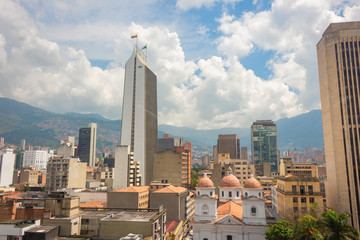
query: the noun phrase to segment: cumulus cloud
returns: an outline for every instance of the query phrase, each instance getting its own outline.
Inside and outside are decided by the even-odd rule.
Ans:
[[[194,0],[177,0],[176,4],[177,8],[181,9],[182,10],[188,10],[192,8],[200,8],[204,6],[207,7],[211,7],[216,2],[221,2],[225,4],[234,3],[242,1],[243,0]]]
[[[300,114],[299,110],[307,111],[319,107],[319,91],[317,75],[317,68],[316,45],[320,38],[322,33],[331,22],[337,22],[347,20],[355,20],[359,12],[359,6],[353,5],[346,5],[345,2],[322,0],[317,1],[307,0],[292,1],[290,5],[287,0],[276,0],[272,2],[271,9],[258,12],[247,12],[239,17],[225,14],[219,19],[219,30],[225,34],[218,39],[218,50],[229,57],[236,56],[241,58],[250,54],[256,45],[259,48],[266,51],[270,50],[275,52],[274,56],[267,62],[267,66],[272,72],[270,78],[271,82],[275,82],[284,83],[292,91],[297,93],[299,100],[298,102],[303,104],[303,108],[297,108],[298,111],[291,110],[287,115]],[[344,16],[339,15],[342,11]]]
[[[0,79],[2,86],[0,91],[2,96],[11,98],[53,111],[58,112],[76,111],[81,112],[96,112],[109,117],[117,117],[120,111],[119,104],[122,100],[122,86],[121,82],[124,74],[124,68],[115,68],[104,70],[96,67],[92,67],[84,52],[70,47],[63,52],[56,43],[45,39],[40,36],[35,23],[21,6],[11,1],[6,0],[0,2],[0,8],[7,11],[0,11],[0,62],[1,66]]]
[[[98,113],[111,118],[120,118],[121,112],[124,70],[122,67],[131,54],[135,41],[130,39],[130,34],[139,33],[138,43],[140,47],[147,44],[148,63],[158,78],[158,111],[159,123],[207,129],[226,127],[249,127],[252,121],[259,119],[275,119],[293,116],[319,107],[319,96],[316,55],[316,43],[329,23],[335,21],[352,20],[359,15],[359,4],[340,4],[335,1],[294,0],[291,5],[285,0],[274,0],[269,10],[253,12],[248,11],[235,16],[225,13],[218,19],[220,36],[214,41],[219,55],[193,61],[186,59],[179,34],[164,23],[148,25],[134,22],[119,26],[120,31],[114,36],[107,31],[100,29],[102,23],[92,24],[79,25],[71,30],[64,28],[68,37],[73,33],[75,40],[82,42],[84,38],[95,38],[95,32],[114,40],[116,60],[105,70],[91,66],[88,56],[88,51],[76,46],[62,47],[54,40],[49,40],[38,28],[50,30],[51,26],[43,27],[34,20],[24,8],[17,3],[9,0],[0,1],[0,8],[7,11],[0,11],[0,80],[2,84],[0,95],[29,103],[56,112],[87,112]],[[266,64],[272,74],[266,80],[259,77],[250,69],[245,68],[242,62],[245,57],[253,53],[255,46],[262,50],[276,52]],[[210,5],[217,1],[195,1],[177,0],[177,7],[184,10]],[[67,20],[68,7],[61,5],[57,18]],[[199,32],[205,34],[209,31],[200,25]],[[54,28],[52,35],[62,29]],[[342,15],[334,10],[340,8]],[[228,0],[222,2],[229,3],[236,0]],[[113,24],[110,29],[116,29]]]

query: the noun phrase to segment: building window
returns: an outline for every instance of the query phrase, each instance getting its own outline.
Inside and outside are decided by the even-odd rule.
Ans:
[[[210,193],[210,196],[214,195],[213,194],[212,190]]]
[[[198,195],[200,196],[200,191],[198,191]]]
[[[203,240],[208,240],[208,238],[203,238]]]
[[[298,202],[298,198],[297,197],[293,197],[293,203],[297,203]]]
[[[227,235],[227,240],[232,240],[232,236],[231,235]]]
[[[296,194],[297,190],[296,192],[296,185],[292,185],[292,193],[295,194]]]
[[[301,195],[305,195],[305,186],[301,185],[303,186],[300,186],[300,193]]]
[[[248,195],[247,191],[246,193],[245,191],[245,197],[249,196]]]
[[[314,198],[310,198],[309,201],[310,203],[314,203]]]
[[[301,198],[301,203],[306,203],[306,198],[302,197],[304,198]]]
[[[228,195],[230,196],[228,197],[232,197],[232,192],[230,191]]]
[[[239,191],[237,191],[237,197],[239,197]]]
[[[252,207],[251,210],[251,216],[256,216],[257,212],[256,208],[254,207]]]
[[[313,186],[308,186],[308,190],[310,195],[314,194],[313,193]]]
[[[222,197],[224,197],[224,191],[222,191]]]

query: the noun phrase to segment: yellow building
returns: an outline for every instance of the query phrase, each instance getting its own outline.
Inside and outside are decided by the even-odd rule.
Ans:
[[[251,177],[251,175],[254,175],[255,169],[254,170],[254,165],[250,164],[249,164],[247,159],[235,159],[233,160],[234,168],[234,174],[239,180],[242,185],[244,185],[245,181]]]
[[[292,163],[291,159],[286,158],[282,158],[280,161],[279,170],[279,176],[285,176],[289,174],[291,175],[303,177],[313,177],[318,178],[318,166],[315,164],[298,164]]]
[[[308,177],[301,177],[290,175],[283,177],[279,177],[277,184],[276,196],[277,202],[277,210],[279,215],[283,218],[289,215],[297,216],[302,213],[309,211],[312,204],[316,204],[319,209],[323,210],[323,197],[320,191],[320,183],[318,178]]]
[[[264,196],[270,196],[271,194],[271,186],[273,186],[277,184],[277,182],[274,177],[270,177],[262,176],[260,177],[258,177],[258,179],[263,189]]]
[[[226,164],[230,164],[231,162],[230,153],[218,153],[218,157],[216,161],[215,159],[215,163]]]

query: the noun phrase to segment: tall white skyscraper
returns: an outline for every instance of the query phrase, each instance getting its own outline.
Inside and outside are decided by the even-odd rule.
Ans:
[[[38,170],[42,169],[46,169],[47,165],[47,163],[52,156],[53,156],[53,153],[51,152],[40,150],[27,150],[24,152],[23,159],[23,167],[33,166],[34,168]]]
[[[142,176],[141,185],[148,185],[152,179],[154,156],[157,150],[157,76],[150,70],[145,56],[139,48],[136,45],[130,58],[127,62],[125,68],[124,92],[123,97],[122,120],[121,140],[120,138],[121,145],[126,145],[130,146],[130,151],[134,153],[134,160],[140,162],[140,172]]]
[[[14,154],[12,149],[6,149],[1,152],[0,161],[0,186],[3,187],[9,187],[10,184],[12,184],[13,174],[15,158],[16,155]]]

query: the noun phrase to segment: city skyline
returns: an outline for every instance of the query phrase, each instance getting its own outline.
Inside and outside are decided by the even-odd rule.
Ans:
[[[14,1],[7,0],[0,3],[2,8],[8,10],[0,13],[0,67],[5,70],[0,73],[0,81],[3,85],[0,95],[24,102],[52,111],[61,113],[68,112],[97,113],[112,119],[119,119],[121,115],[122,91],[125,61],[136,41],[129,36],[138,33],[138,47],[147,46],[148,62],[158,77],[159,123],[201,129],[248,126],[256,119],[276,119],[294,116],[320,107],[320,101],[316,60],[316,45],[322,33],[331,22],[358,20],[360,5],[354,1],[295,1],[291,6],[282,0],[275,0],[270,3],[261,0],[255,1],[193,1],[179,0],[175,2],[153,1],[89,2],[85,3],[65,1],[60,2]]]

